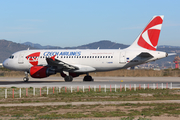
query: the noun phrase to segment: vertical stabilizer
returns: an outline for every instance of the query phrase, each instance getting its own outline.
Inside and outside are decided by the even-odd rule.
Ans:
[[[130,49],[140,49],[153,50],[155,51],[157,47],[158,42],[161,29],[164,16],[154,16],[145,28],[141,33],[130,47],[127,48]]]

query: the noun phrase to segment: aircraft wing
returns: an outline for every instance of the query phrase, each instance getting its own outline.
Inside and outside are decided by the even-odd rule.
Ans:
[[[55,59],[55,56],[54,56],[50,58],[46,58],[46,60],[48,64],[49,65],[54,67],[54,66],[58,68],[59,69],[63,69],[61,70],[65,71],[78,70],[79,68],[75,66],[71,65],[60,60]]]

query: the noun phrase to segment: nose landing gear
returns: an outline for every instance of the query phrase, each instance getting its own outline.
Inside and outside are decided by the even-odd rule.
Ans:
[[[24,82],[28,82],[29,78],[28,77],[28,72],[26,70],[25,75],[25,77],[23,79]]]

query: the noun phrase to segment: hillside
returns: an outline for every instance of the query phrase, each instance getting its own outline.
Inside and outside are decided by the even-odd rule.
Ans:
[[[48,46],[43,46],[37,43],[33,43],[29,42],[22,43],[23,45],[27,45],[35,48],[44,49],[58,49],[56,48],[61,49],[97,49],[99,47],[101,49],[117,49],[121,48],[122,49],[127,47],[130,45],[119,44],[121,43],[115,43],[108,40],[102,40],[97,42],[86,44],[87,45],[82,45],[74,47],[65,47],[63,48],[59,46],[54,46],[46,45]]]
[[[118,43],[112,42],[108,40],[101,40],[103,41],[93,42],[95,43],[90,43],[88,44],[75,47],[65,47],[65,49],[98,49],[96,48],[103,49],[119,49],[119,48],[123,49],[129,46],[130,45],[126,45]]]
[[[22,45],[22,44],[9,41],[5,40],[0,40],[0,63],[1,63],[6,59],[13,53],[20,50],[24,50],[28,48],[28,47],[31,48],[33,48],[25,45]]]

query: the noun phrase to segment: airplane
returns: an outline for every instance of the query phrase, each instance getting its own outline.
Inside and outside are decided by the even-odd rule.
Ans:
[[[73,78],[83,74],[87,74],[83,79],[83,81],[95,81],[88,73],[95,72],[109,71],[116,70],[131,67],[156,60],[167,57],[168,53],[160,51],[156,51],[160,33],[163,21],[164,15],[161,16],[154,16],[148,24],[135,40],[132,45],[124,49],[78,49],[64,50],[60,49],[32,50],[24,50],[13,53],[10,57],[3,62],[3,66],[8,69],[20,71],[25,71],[25,77],[23,78],[24,82],[28,82],[29,79],[28,76],[29,73],[32,78],[44,78],[57,73],[60,73],[63,78],[64,78],[65,82],[69,82],[73,81]]]

